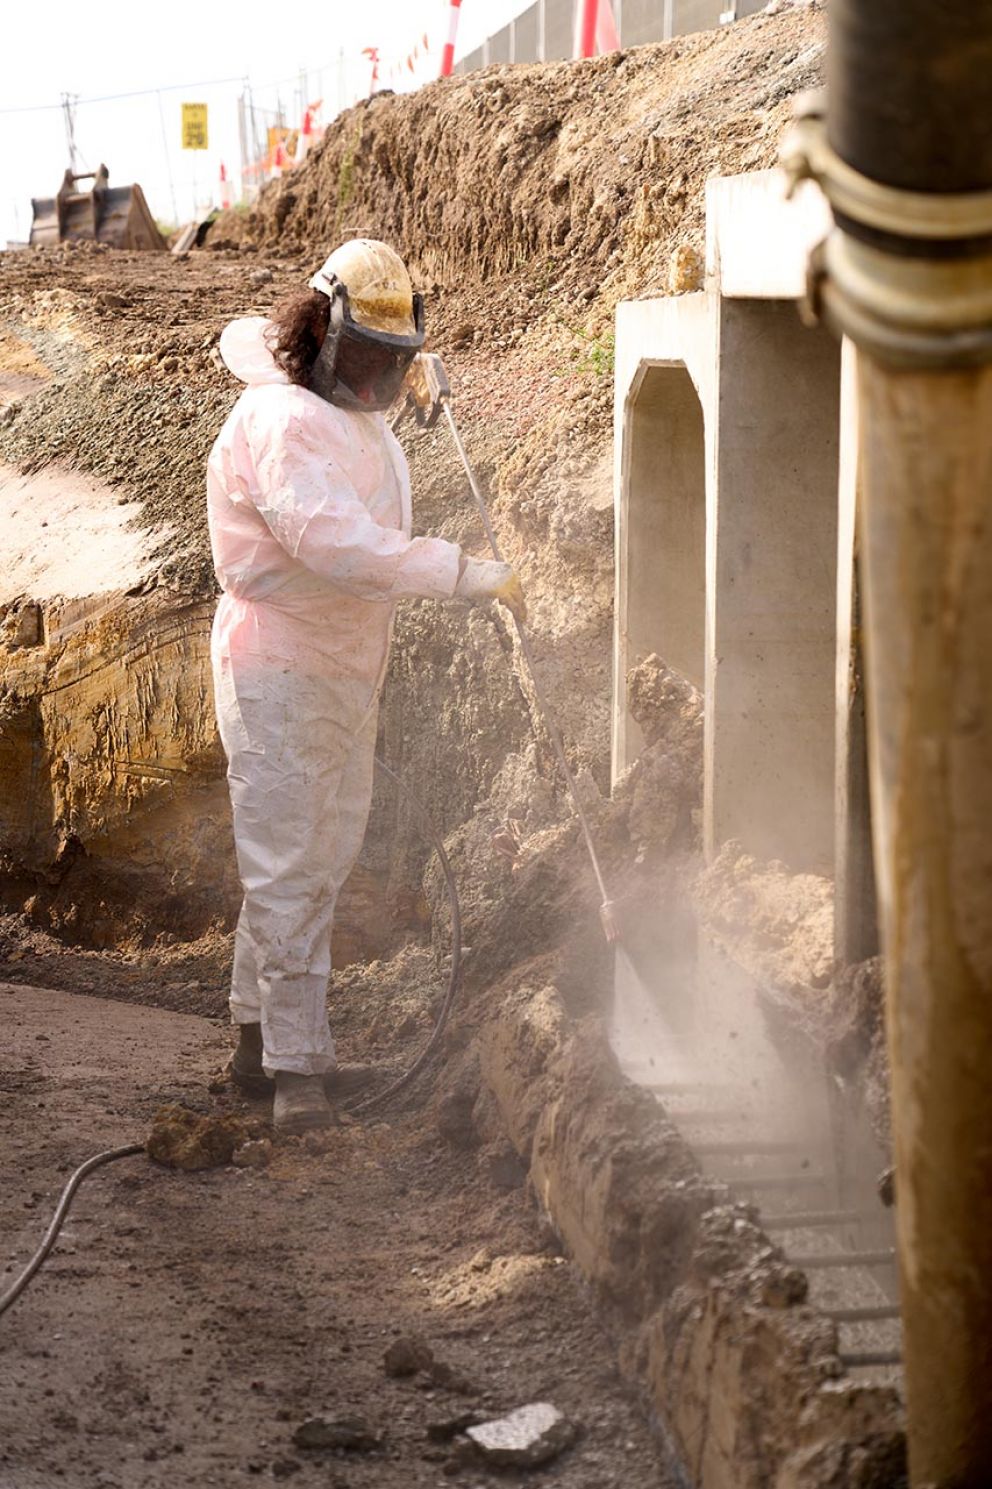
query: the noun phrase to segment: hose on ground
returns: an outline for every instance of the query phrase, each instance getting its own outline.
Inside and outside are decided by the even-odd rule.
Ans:
[[[437,1048],[442,1037],[459,988],[462,953],[461,914],[456,882],[441,836],[423,805],[384,762],[376,756],[375,766],[404,796],[419,818],[437,854],[446,885],[451,915],[451,960],[447,985],[432,1033],[423,1050],[408,1070],[386,1087],[347,1108],[351,1114],[358,1115],[378,1109],[408,1087],[421,1072]],[[26,1289],[49,1255],[64,1224],[75,1193],[84,1180],[98,1168],[111,1162],[145,1152],[145,1144],[130,1144],[98,1153],[82,1164],[71,1176],[61,1194],[56,1210],[40,1245],[15,1281],[0,1297],[0,1318]]]
[[[146,1152],[143,1144],[132,1144],[99,1152],[82,1164],[71,1176],[62,1192],[55,1212],[41,1243],[26,1266],[14,1282],[0,1297],[0,1317],[4,1314],[22,1294],[51,1252],[66,1219],[73,1197],[84,1179],[96,1169],[111,1162]]]

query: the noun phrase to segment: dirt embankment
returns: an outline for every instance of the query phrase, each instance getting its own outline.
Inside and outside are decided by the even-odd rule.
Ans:
[[[212,595],[202,499],[204,458],[238,388],[216,361],[216,337],[233,314],[263,311],[301,282],[339,234],[359,229],[397,242],[427,295],[431,339],[449,365],[466,441],[492,497],[501,539],[529,588],[541,676],[563,721],[572,759],[594,795],[608,790],[609,637],[612,584],[610,459],[612,315],[617,298],[662,288],[674,250],[702,242],[705,177],[770,164],[793,92],[816,79],[822,48],[822,18],[805,10],[584,64],[491,70],[400,98],[382,96],[341,116],[298,174],[266,189],[255,211],[227,214],[212,231],[211,249],[180,261],[83,249],[0,255],[0,373],[9,400],[0,420],[0,461],[25,473],[57,466],[99,477],[119,499],[139,502],[154,572],[121,574],[120,592],[94,603],[82,578],[68,615],[47,609],[25,630],[18,615],[30,591],[8,603],[2,670],[9,748],[0,765],[4,798],[30,804],[0,826],[13,910],[28,902],[40,922],[105,944],[154,939],[154,917],[165,904],[168,933],[184,937],[229,924],[234,904],[220,758],[211,741],[205,619]],[[558,781],[529,743],[537,718],[501,616],[414,604],[401,610],[382,719],[382,748],[446,832],[469,820],[513,756],[551,819],[565,810]],[[409,809],[382,794],[360,873],[342,907],[339,958],[385,950],[424,921],[419,874],[428,856]],[[418,526],[485,548],[444,430],[409,439]],[[48,701],[70,681],[72,727]],[[137,700],[126,673],[138,655],[147,673]],[[73,658],[65,658],[66,625],[72,626]],[[177,673],[194,680],[192,704]]]

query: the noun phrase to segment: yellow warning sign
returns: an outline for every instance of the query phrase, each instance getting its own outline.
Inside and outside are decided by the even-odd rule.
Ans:
[[[182,103],[182,149],[206,150],[208,146],[208,106],[204,103]]]

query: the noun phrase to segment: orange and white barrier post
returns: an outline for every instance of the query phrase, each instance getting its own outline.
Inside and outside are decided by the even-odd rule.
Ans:
[[[596,34],[597,47],[600,54],[605,54],[620,49],[620,40],[613,11],[611,0],[599,0]]]
[[[619,48],[619,38],[612,9],[611,0],[580,0],[576,37],[575,56],[582,58],[590,58]]]
[[[448,37],[443,48],[440,72],[440,77],[447,77],[452,75],[454,67],[454,58],[461,4],[461,0],[449,0],[449,18]]]
[[[313,142],[313,129],[311,108],[304,109],[300,132],[298,138],[296,157],[298,162],[302,162],[309,150]]]
[[[578,30],[576,49],[576,56],[580,58],[589,58],[594,56],[596,52],[596,28],[598,16],[599,0],[580,0],[580,6]]]
[[[222,211],[231,208],[233,199],[230,180],[228,178],[225,164],[221,161],[219,171],[219,205]]]
[[[362,54],[371,60],[371,74],[369,92],[370,97],[377,91],[380,78],[379,68],[380,64],[379,47],[369,47],[363,49]]]

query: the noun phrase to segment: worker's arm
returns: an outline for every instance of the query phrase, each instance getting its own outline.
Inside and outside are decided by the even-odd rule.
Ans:
[[[252,497],[259,513],[281,546],[307,568],[353,595],[370,600],[392,600],[411,597],[451,598],[458,586],[462,555],[459,546],[442,539],[406,536],[403,530],[381,526],[373,519],[327,445],[326,430],[297,388],[276,385],[265,390],[265,401],[248,421],[247,430],[258,486]]]

